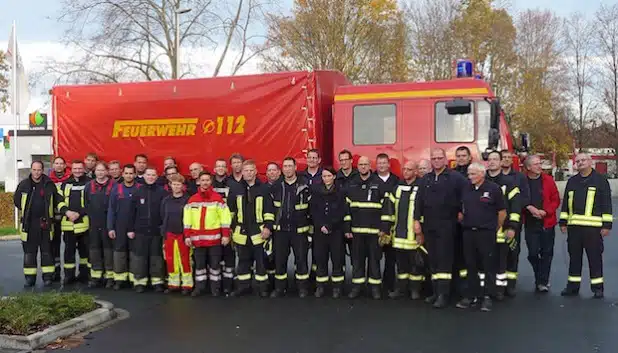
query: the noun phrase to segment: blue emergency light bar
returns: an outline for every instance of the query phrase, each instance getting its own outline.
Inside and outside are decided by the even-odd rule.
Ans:
[[[472,61],[468,60],[457,60],[456,68],[457,70],[457,78],[464,78],[473,77],[474,75],[473,69],[473,65]]]

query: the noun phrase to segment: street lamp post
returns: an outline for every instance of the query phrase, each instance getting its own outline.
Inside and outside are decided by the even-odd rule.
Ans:
[[[190,12],[192,10],[189,8],[182,9],[178,8],[175,11],[175,25],[176,29],[175,42],[175,67],[176,77],[174,78],[178,79],[179,78],[180,66],[179,54],[180,48],[180,30],[179,15],[182,14]]]

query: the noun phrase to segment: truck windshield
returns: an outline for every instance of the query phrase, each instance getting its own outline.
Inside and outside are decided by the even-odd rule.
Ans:
[[[437,102],[435,108],[435,136],[436,142],[473,142],[475,138],[474,121],[474,102],[472,108],[472,112],[468,114],[456,115],[450,115],[446,109],[446,102]]]
[[[476,102],[477,110],[477,144],[480,151],[485,151],[488,146],[488,141],[490,125],[491,109],[490,104],[484,100],[480,100]]]

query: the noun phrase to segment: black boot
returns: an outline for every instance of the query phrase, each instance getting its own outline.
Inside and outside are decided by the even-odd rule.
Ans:
[[[409,280],[405,279],[406,280],[398,280],[396,284],[395,290],[389,293],[389,298],[393,299],[397,299],[402,297],[406,295],[407,293]]]
[[[382,298],[381,286],[377,285],[372,285],[371,287],[371,291],[372,297],[374,300],[378,300]]]
[[[221,282],[219,281],[211,281],[210,283],[211,291],[211,295],[214,297],[219,297],[221,294]]]
[[[341,297],[342,293],[341,287],[339,286],[334,286],[332,290],[332,298],[335,299],[339,299]]]
[[[304,280],[302,280],[297,282],[299,294],[300,299],[301,298],[306,298],[309,294],[309,285],[308,281]]]
[[[135,288],[135,292],[140,293],[144,293],[145,291],[145,286],[141,285],[136,285]]]
[[[115,287],[115,283],[113,279],[112,280],[111,278],[106,280],[105,287],[106,289],[110,289]]]
[[[433,307],[438,309],[445,308],[448,304],[448,299],[446,295],[441,294],[440,293],[433,304]]]
[[[361,287],[358,285],[354,285],[348,296],[350,299],[354,299],[358,297],[360,295],[361,291]]]
[[[567,285],[567,287],[561,292],[561,296],[565,296],[569,297],[574,296],[578,296],[579,294],[579,288]]]
[[[24,284],[24,288],[30,288],[35,286],[36,281],[36,277],[34,276],[26,276],[25,282]]]
[[[323,284],[318,283],[317,286],[315,293],[315,297],[318,298],[319,298],[323,297],[325,293],[325,289]]]
[[[266,298],[270,297],[270,293],[268,288],[269,284],[268,281],[262,281],[264,282],[259,282],[258,287],[260,297],[265,298]]]

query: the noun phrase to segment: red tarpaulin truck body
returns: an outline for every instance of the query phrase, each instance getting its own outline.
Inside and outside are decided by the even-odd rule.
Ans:
[[[307,149],[317,148],[322,152],[323,162],[330,164],[333,153],[332,104],[336,86],[350,84],[341,73],[329,71],[293,72],[214,78],[114,84],[63,86],[53,87],[52,94],[54,153],[70,161],[84,158],[86,153],[93,152],[106,161],[116,159],[129,164],[137,153],[148,154],[152,165],[160,167],[165,156],[174,156],[184,172],[192,162],[202,162],[210,171],[217,158],[227,158],[234,152],[256,160],[259,171],[264,172],[268,161],[281,162],[287,155],[296,158],[300,168],[304,167]]]

